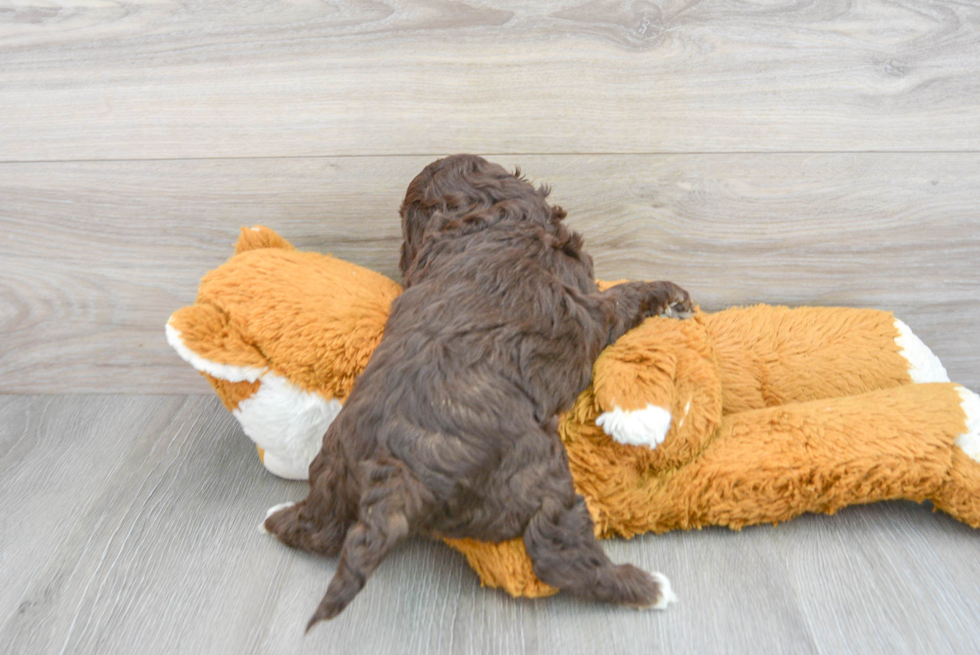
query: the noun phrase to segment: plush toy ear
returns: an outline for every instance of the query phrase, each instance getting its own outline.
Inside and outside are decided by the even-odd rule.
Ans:
[[[289,242],[272,230],[263,226],[255,226],[250,228],[242,227],[236,248],[236,254],[252,250],[268,248],[275,248],[287,250],[296,250]]]
[[[252,345],[244,341],[241,334],[230,323],[228,315],[212,304],[200,302],[175,311],[165,327],[168,341],[181,357],[199,371],[231,383],[244,382],[254,383],[268,368],[268,363],[260,352]]]

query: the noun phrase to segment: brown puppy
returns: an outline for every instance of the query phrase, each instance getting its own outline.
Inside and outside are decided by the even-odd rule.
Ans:
[[[585,597],[637,607],[665,606],[671,597],[667,581],[628,565],[613,565],[598,544],[584,500],[576,494],[555,420],[588,384],[594,360],[603,348],[650,315],[692,309],[688,293],[670,282],[626,283],[600,294],[594,282],[592,259],[582,251],[582,237],[563,226],[564,211],[545,202],[547,192],[478,157],[462,155],[439,160],[425,168],[410,185],[401,210],[404,240],[400,257],[406,291],[394,301],[382,340],[324,438],[322,449],[310,467],[310,493],[304,501],[271,513],[264,527],[287,545],[340,559],[335,575],[308,626],[337,615],[363,587],[369,575],[396,544],[413,534],[500,541],[522,536],[537,575],[551,585]]]

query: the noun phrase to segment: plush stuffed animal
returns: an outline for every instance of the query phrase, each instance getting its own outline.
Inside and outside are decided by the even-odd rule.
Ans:
[[[805,512],[831,513],[845,506],[888,499],[931,500],[935,506],[974,527],[980,527],[980,397],[949,381],[940,362],[910,330],[888,312],[835,308],[790,308],[761,306],[700,313],[687,320],[650,318],[604,351],[595,363],[592,383],[559,422],[577,490],[585,497],[598,534],[603,537],[719,525],[732,527],[784,521]],[[243,229],[235,256],[202,279],[196,304],[178,310],[167,323],[167,339],[183,358],[203,373],[255,443],[265,466],[276,475],[303,480],[325,432],[381,337],[390,305],[401,287],[384,276],[325,255],[300,252],[267,228]],[[463,553],[484,582],[518,596],[544,596],[556,591],[535,578],[521,539],[496,544],[463,539],[446,542]]]

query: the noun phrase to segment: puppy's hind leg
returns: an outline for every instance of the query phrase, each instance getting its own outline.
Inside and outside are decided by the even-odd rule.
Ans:
[[[651,575],[629,564],[615,565],[606,556],[594,535],[592,522],[582,497],[576,495],[569,503],[547,496],[525,530],[523,539],[535,573],[543,581],[562,590],[584,597],[632,607],[663,609],[676,598],[666,577],[658,573]]]
[[[308,497],[299,503],[281,505],[271,508],[265,521],[261,527],[286,545],[312,553],[328,556],[335,556],[340,552],[347,529],[354,520],[353,508],[348,507],[340,497],[335,486],[335,480],[325,477],[315,479]]]
[[[325,595],[307,626],[307,631],[319,621],[331,619],[339,614],[363,588],[368,578],[392,549],[413,532],[428,495],[424,487],[402,463],[396,460],[372,460],[363,463],[361,471],[362,489],[357,521],[347,532],[337,569]]]

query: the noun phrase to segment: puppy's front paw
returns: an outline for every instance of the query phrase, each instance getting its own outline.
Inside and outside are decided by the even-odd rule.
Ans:
[[[650,316],[663,316],[679,318],[685,318],[693,314],[694,306],[688,292],[679,286],[671,282],[662,281],[650,283],[648,289],[651,296],[645,307],[645,315]]]
[[[694,312],[692,304],[689,298],[685,301],[679,301],[668,305],[663,314],[666,317],[679,319],[681,320],[689,318],[694,315]]]

